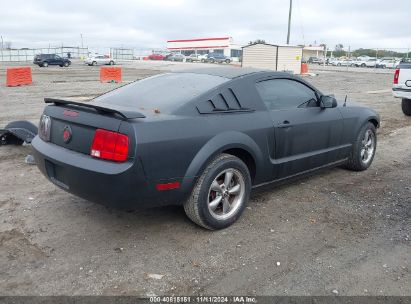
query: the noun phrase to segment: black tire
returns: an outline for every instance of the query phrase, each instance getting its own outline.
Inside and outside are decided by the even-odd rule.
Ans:
[[[231,60],[230,59],[226,59],[225,62],[228,64],[230,64]]]
[[[214,63],[216,61],[213,59],[208,60],[211,62],[209,63]]]
[[[367,122],[361,129],[358,135],[356,140],[353,145],[349,158],[346,165],[346,168],[353,171],[363,171],[369,168],[374,158],[377,145],[377,141],[376,128],[373,123]],[[373,145],[373,149],[370,159],[365,162],[362,158],[361,153],[364,147],[364,139],[366,132],[371,132],[374,140]]]
[[[64,62],[63,66],[66,67],[70,66],[69,65],[69,63],[68,62]]]
[[[93,66],[96,66],[97,64],[96,60],[95,62],[94,60],[92,63]]]
[[[42,65],[42,67],[48,67],[48,62],[43,62]]]
[[[221,154],[212,161],[207,167],[197,181],[188,200],[184,204],[184,209],[188,217],[195,223],[209,230],[222,229],[232,225],[241,215],[248,201],[251,190],[251,180],[248,168],[239,158],[228,154]],[[245,187],[238,196],[241,197],[233,210],[231,215],[223,219],[217,219],[210,210],[209,205],[209,200],[212,193],[211,186],[217,177],[221,176],[227,170],[232,170],[235,174],[233,180],[238,177],[241,177],[243,182],[241,187]],[[228,192],[228,187],[225,192]]]
[[[366,65],[367,64],[363,63],[362,62],[361,67],[366,67]]]
[[[337,66],[341,66],[341,63],[337,63]]]
[[[114,65],[114,61],[110,61],[109,64],[110,65]]]
[[[410,116],[411,116],[411,99],[402,99],[402,110],[405,115]]]

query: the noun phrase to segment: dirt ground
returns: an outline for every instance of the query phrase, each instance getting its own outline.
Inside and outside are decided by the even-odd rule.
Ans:
[[[106,208],[68,194],[47,181],[34,166],[23,163],[25,156],[30,153],[30,147],[0,146],[0,295],[191,295],[195,294],[216,295],[248,294],[257,295],[411,295],[410,255],[411,213],[411,118],[402,114],[399,101],[391,96],[392,71],[348,70],[316,67],[312,69],[318,76],[305,78],[325,92],[335,93],[338,98],[348,94],[348,101],[355,100],[370,106],[380,113],[382,120],[376,157],[370,169],[357,174],[338,167],[253,196],[241,219],[229,229],[212,232],[199,228],[187,219],[181,207],[171,207],[132,212],[124,212]],[[84,100],[114,88],[116,84],[101,84],[98,80],[98,68],[75,63],[70,67],[33,68],[33,85],[13,88],[5,87],[5,65],[0,65],[0,127],[13,120],[26,119],[36,123],[42,111],[44,97],[60,97],[76,100]],[[164,71],[204,65],[186,63],[139,62],[123,64],[123,80],[127,82]]]

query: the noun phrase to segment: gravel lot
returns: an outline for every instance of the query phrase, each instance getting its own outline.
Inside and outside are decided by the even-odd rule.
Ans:
[[[195,294],[218,295],[244,294],[258,295],[411,295],[410,254],[411,212],[411,118],[402,114],[399,101],[391,96],[392,71],[375,71],[371,69],[355,69],[310,67],[317,76],[305,78],[325,92],[334,92],[338,98],[348,94],[348,102],[355,100],[373,107],[380,113],[382,120],[376,157],[370,169],[361,173],[355,173],[339,168],[323,172],[275,189],[254,195],[242,217],[235,225],[222,231],[210,232],[197,227],[187,219],[181,207],[171,207],[132,212],[123,212],[106,208],[65,193],[46,180],[35,167],[24,163],[24,157],[30,153],[30,147],[0,146],[0,295],[189,295]],[[36,123],[42,111],[44,97],[60,97],[75,100],[84,100],[114,88],[117,84],[101,84],[98,80],[99,69],[75,63],[70,67],[33,68],[34,85],[11,88],[5,87],[5,65],[0,65],[0,127],[13,120],[26,119]],[[174,70],[206,64],[151,62],[123,62],[123,80],[128,82],[167,70]]]

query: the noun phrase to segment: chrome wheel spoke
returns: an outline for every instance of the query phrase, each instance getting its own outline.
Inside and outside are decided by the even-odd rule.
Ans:
[[[217,196],[216,198],[209,203],[209,206],[212,211],[216,211],[215,210],[221,202],[222,200],[222,196]]]
[[[361,159],[364,159],[365,152],[365,148],[361,149]]]
[[[238,184],[234,186],[228,190],[229,194],[232,195],[236,195],[240,193],[241,188],[242,187]]]
[[[223,214],[224,214],[228,213],[231,207],[228,198],[224,198],[223,201]]]
[[[233,174],[233,172],[232,171],[228,171],[225,173],[224,184],[226,189],[228,189],[232,180]]]
[[[211,186],[211,190],[215,191],[219,193],[222,193],[222,190],[220,184],[216,181],[218,180],[214,180]]]

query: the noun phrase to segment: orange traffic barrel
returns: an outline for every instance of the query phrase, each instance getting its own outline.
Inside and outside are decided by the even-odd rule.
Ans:
[[[32,84],[32,72],[30,67],[15,67],[11,68],[7,68],[6,75],[6,86],[10,86],[11,87],[23,85]]]
[[[101,67],[100,70],[100,81],[103,82],[115,82],[119,83],[122,82],[122,71],[121,67]]]
[[[308,73],[308,64],[306,63],[302,63],[301,66],[301,74],[305,74]]]

